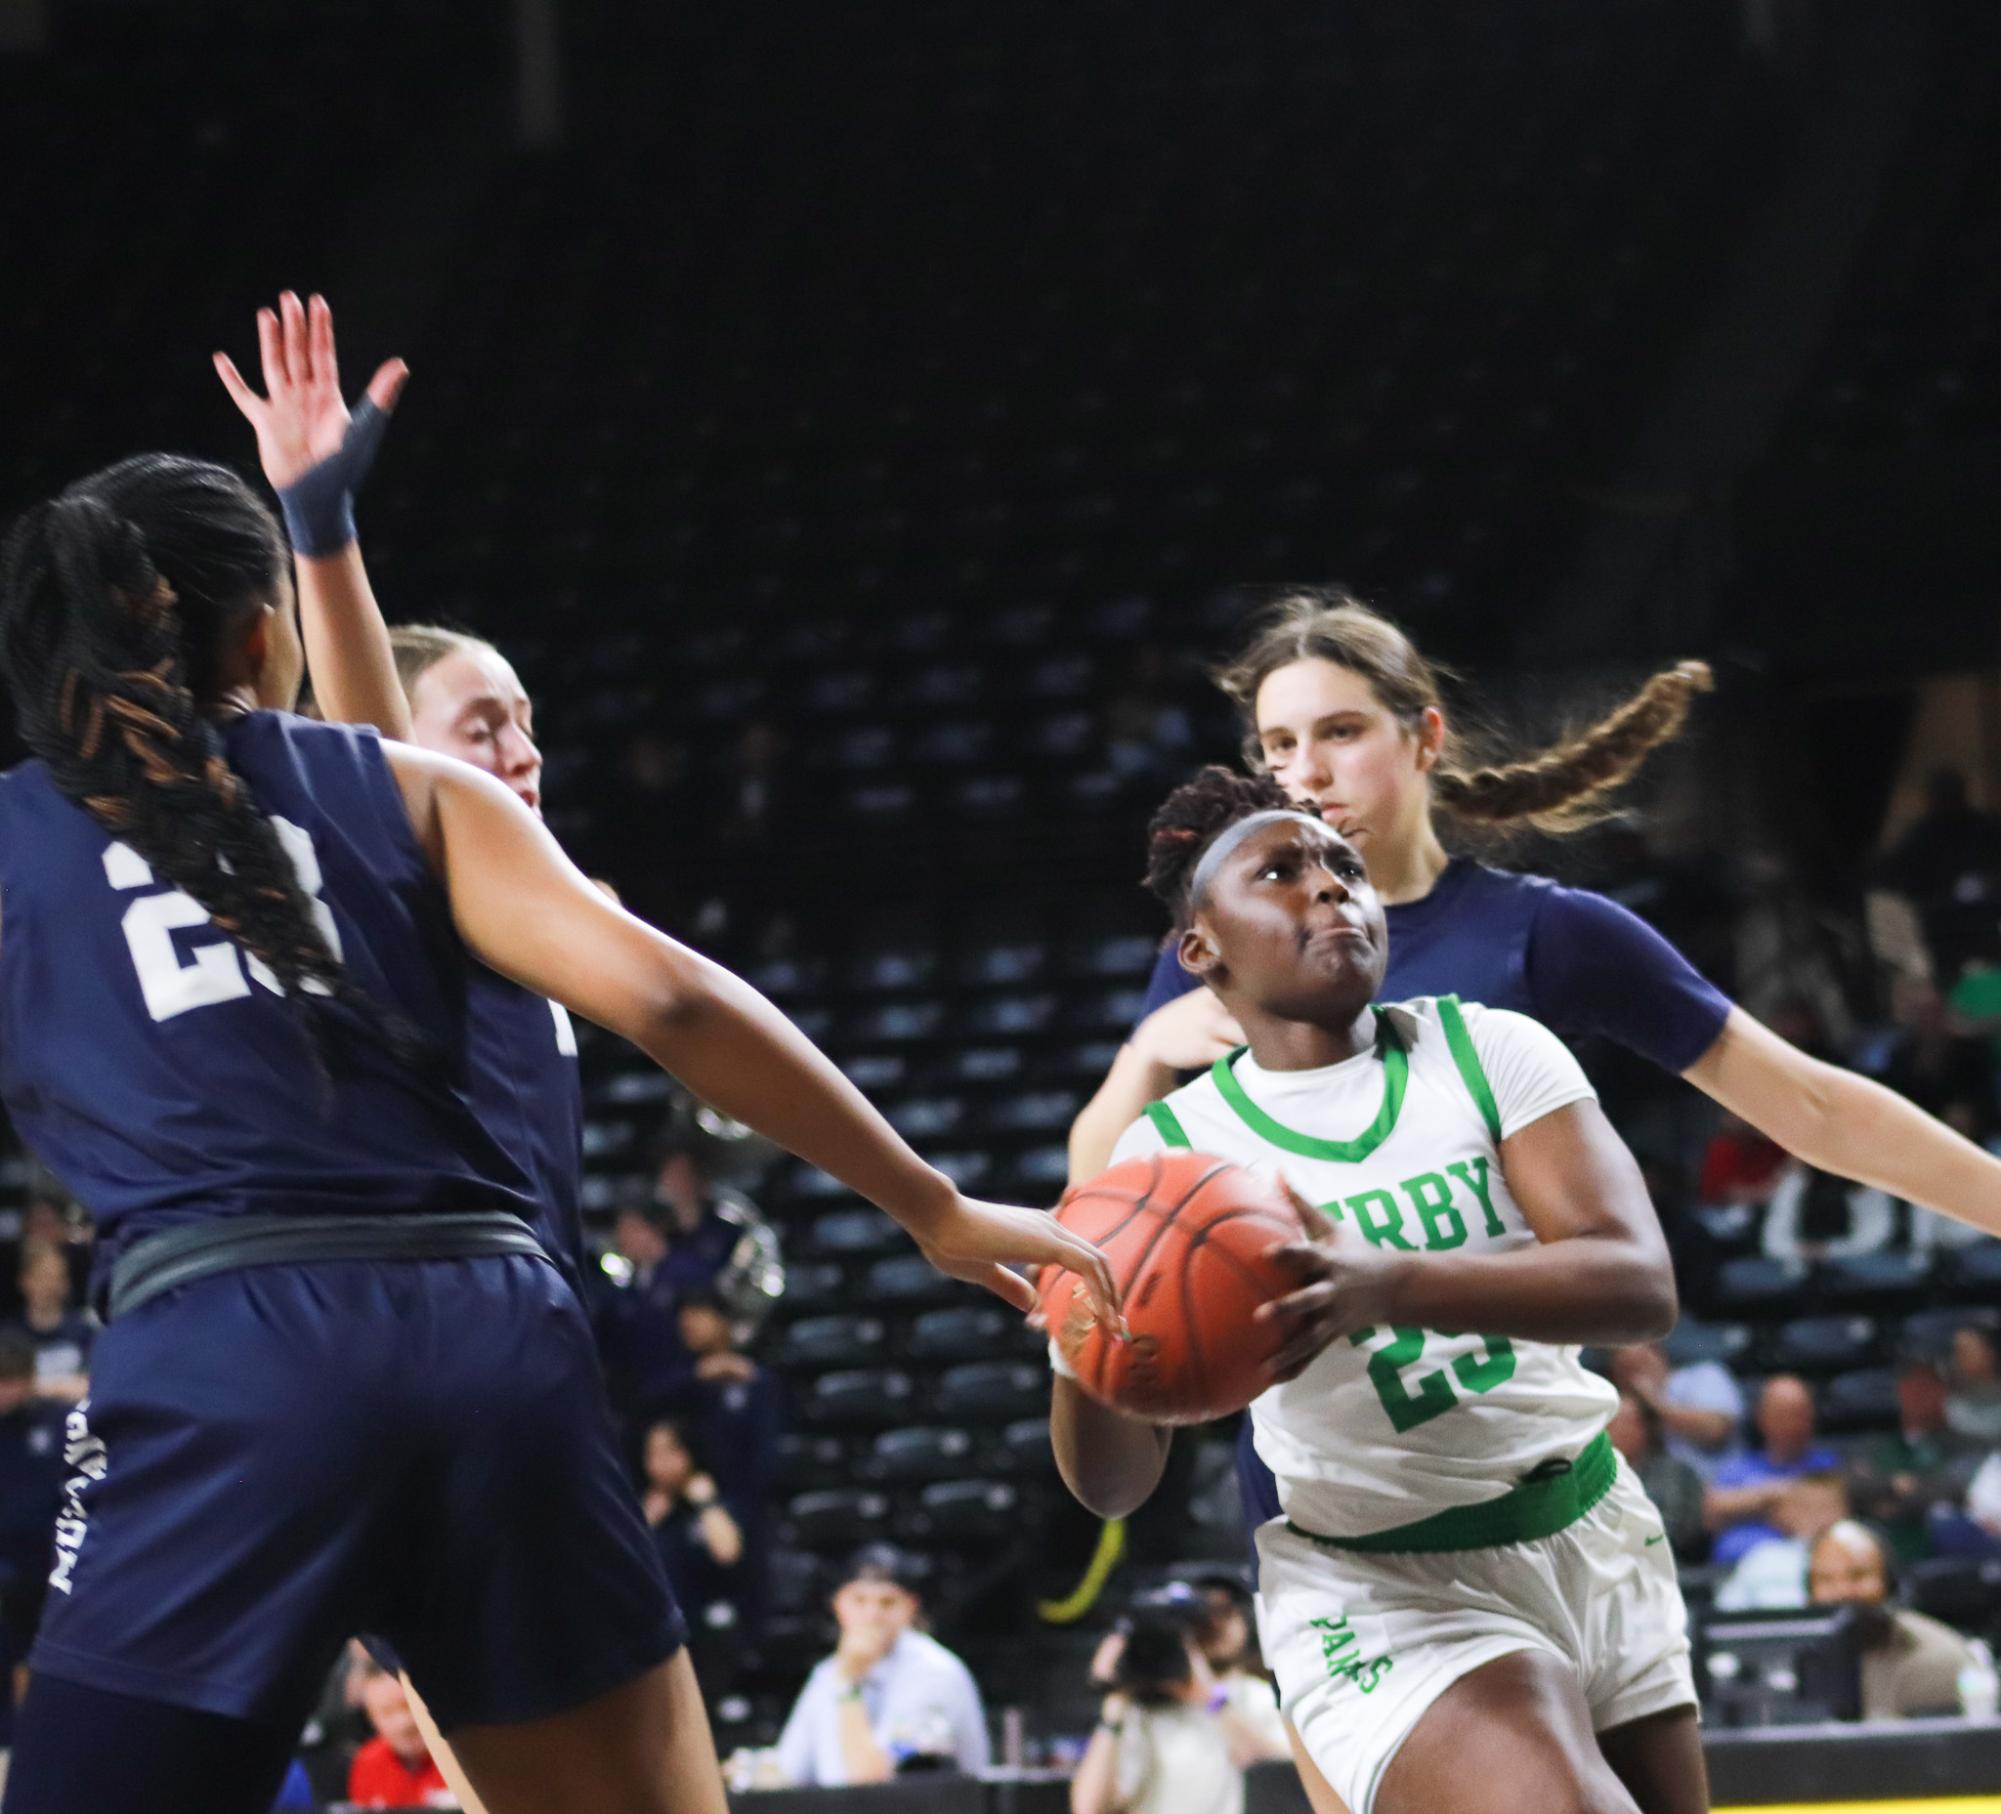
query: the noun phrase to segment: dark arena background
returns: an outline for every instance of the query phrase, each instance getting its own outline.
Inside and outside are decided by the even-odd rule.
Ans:
[[[384,614],[490,636],[533,695],[549,828],[636,912],[747,977],[831,1055],[918,1149],[978,1197],[1050,1207],[1067,1184],[1069,1128],[1139,1019],[1166,918],[1140,886],[1148,815],[1200,763],[1238,760],[1240,727],[1208,675],[1280,587],[1347,586],[1451,666],[1454,721],[1504,751],[1547,745],[1679,659],[1708,661],[1717,684],[1604,821],[1575,836],[1450,847],[1605,893],[1657,927],[1734,1000],[1808,1050],[1880,1078],[2001,1155],[2001,13],[1989,0],[885,0],[882,5],[0,0],[0,511],[12,514],[111,458],[158,446],[259,470],[210,353],[256,374],[255,312],[289,288],[332,301],[349,395],[391,354],[413,372],[356,515]],[[744,1807],[1232,1814],[1240,1800],[1087,1798],[1069,1781],[1101,1718],[1100,1646],[1246,1564],[1228,1424],[1182,1435],[1161,1491],[1123,1526],[1104,1528],[1065,1493],[1050,1458],[1045,1342],[993,1299],[939,1276],[878,1211],[683,1095],[629,1046],[583,1028],[585,1205],[608,1379],[640,1478],[654,1418],[671,1410],[742,1546],[724,1569],[702,1519],[649,1473],[696,1625],[694,1656],[733,1796]],[[1816,1475],[1841,1512],[1893,1525],[1895,1604],[1971,1639],[1948,1704],[1862,1721],[1854,1621],[1781,1593],[1738,1604],[1697,1495],[1677,1539],[1716,1806],[2001,1809],[1993,1644],[2001,1642],[2001,1242],[1786,1159],[1706,1096],[1605,1040],[1578,1052],[1646,1175],[1673,1249],[1683,1311],[1666,1362],[1737,1392],[1722,1448],[1763,1455],[1765,1380],[1805,1381]],[[780,1730],[836,1632],[829,1606],[854,1551],[880,1542],[982,1698],[992,1763],[958,1774],[934,1732],[891,1734],[896,1783],[785,1789]],[[20,1687],[57,1505],[35,1411],[88,1388],[88,1217],[11,1138],[0,1143],[1,1294],[38,1346],[36,1398],[0,1417],[6,1628]],[[347,1662],[300,1740],[291,1807],[345,1803],[359,1746],[402,1731]],[[1256,1810],[1306,1806],[1290,1764],[1262,1762],[1232,1791]],[[689,1360],[680,1301],[720,1293],[723,1351]],[[1948,1405],[1934,1441],[1910,1410],[1928,1384]],[[66,1294],[31,1282],[51,1247],[69,1264]]]

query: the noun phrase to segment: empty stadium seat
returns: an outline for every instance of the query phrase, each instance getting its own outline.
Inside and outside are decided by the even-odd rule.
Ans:
[[[961,1428],[919,1427],[887,1431],[876,1439],[871,1458],[872,1472],[881,1479],[927,1481],[948,1478],[964,1472],[974,1448],[972,1436]]]
[[[792,1541],[811,1549],[830,1551],[852,1549],[885,1536],[891,1507],[888,1497],[873,1490],[846,1488],[812,1491],[795,1496],[786,1506],[782,1520]]]
[[[907,1415],[914,1387],[909,1374],[897,1368],[839,1370],[820,1375],[804,1399],[804,1414],[811,1423],[825,1427],[881,1425],[902,1421]]]
[[[916,1317],[904,1342],[904,1352],[912,1358],[964,1361],[995,1357],[1011,1352],[1019,1353],[1037,1339],[1026,1333],[1020,1315],[997,1307],[965,1303],[926,1312]]]
[[[1818,1394],[1818,1415],[1820,1426],[1831,1434],[1894,1427],[1898,1414],[1895,1375],[1890,1369],[1873,1368],[1835,1375]]]
[[[1817,1374],[1857,1370],[1872,1360],[1875,1346],[1875,1324],[1864,1316],[1820,1315],[1790,1320],[1780,1327],[1766,1349],[1766,1365],[1772,1370]]]
[[[981,1361],[950,1367],[938,1380],[931,1402],[942,1412],[972,1420],[998,1422],[1027,1417],[1038,1411],[1046,1411],[1050,1391],[1048,1367],[1025,1362]]]
[[[860,1367],[875,1359],[885,1345],[886,1329],[881,1319],[855,1315],[830,1315],[803,1319],[787,1324],[771,1351],[770,1360],[781,1368]]]
[[[941,1482],[922,1489],[917,1516],[912,1525],[913,1535],[933,1544],[990,1543],[1021,1535],[1017,1488],[1007,1482],[981,1479]]]

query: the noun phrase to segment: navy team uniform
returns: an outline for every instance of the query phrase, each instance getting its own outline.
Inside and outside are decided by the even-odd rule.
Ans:
[[[1732,1004],[1651,926],[1603,895],[1566,887],[1548,878],[1500,870],[1465,859],[1453,859],[1425,898],[1385,907],[1390,951],[1380,999],[1391,1001],[1445,994],[1531,1016],[1569,1040],[1601,1035],[1678,1075],[1714,1043]],[[1253,1529],[1281,1515],[1275,1479],[1255,1451],[1248,1417],[1239,1434],[1237,1461],[1246,1518]],[[1201,985],[1169,945],[1157,961],[1144,1005],[1146,1014]]]
[[[316,1085],[295,1015],[239,949],[27,763],[0,780],[0,1093],[27,1142],[98,1220],[98,1297],[114,1310],[94,1355],[91,1399],[68,1418],[66,1498],[47,1608],[31,1661],[37,1676],[296,1732],[345,1638],[367,1628],[395,1644],[444,1728],[550,1715],[631,1679],[678,1650],[686,1636],[613,1441],[589,1325],[571,1282],[520,1224],[574,1261],[575,1175],[552,1104],[576,1088],[550,1004],[487,973],[464,951],[375,735],[260,711],[224,728],[231,762],[286,840],[356,983],[416,1023],[446,1056],[445,1076],[425,1077],[397,1061],[364,1026],[338,1041],[331,1092]],[[387,1221],[409,1246],[438,1218],[500,1223],[520,1236],[470,1257],[320,1258],[195,1275],[121,1311],[115,1289],[167,1230],[258,1233],[303,1218],[354,1218],[360,1246]],[[503,1048],[523,1067],[511,1103],[498,1097]]]

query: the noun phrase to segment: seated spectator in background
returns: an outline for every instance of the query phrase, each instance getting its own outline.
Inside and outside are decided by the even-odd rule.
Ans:
[[[18,1280],[23,1304],[22,1324],[36,1349],[36,1389],[41,1396],[75,1403],[88,1393],[88,1359],[95,1331],[91,1318],[73,1306],[71,1273],[65,1255],[52,1245],[40,1241],[22,1249]]]
[[[1949,1429],[1946,1418],[1948,1397],[1945,1378],[1937,1363],[1926,1355],[1906,1355],[1897,1368],[1898,1434],[1873,1441],[1851,1470],[1851,1492],[1857,1511],[1882,1529],[1892,1547],[1894,1559],[1902,1564],[1933,1553],[1928,1526],[1934,1508],[1959,1504],[1981,1456],[1977,1445]]]
[[[1892,990],[1892,1013],[1898,1028],[1874,1068],[1881,1081],[1933,1115],[1943,1116],[1950,1103],[1985,1098],[1989,1093],[1989,1058],[1979,1042],[1957,1032],[1943,995],[1930,977],[1900,976]]]
[[[1197,1633],[1197,1643],[1245,1739],[1231,1744],[1233,1760],[1242,1765],[1291,1755],[1273,1681],[1264,1668],[1255,1633],[1251,1593],[1243,1577],[1225,1570],[1201,1577],[1194,1583],[1207,1609]]]
[[[1957,1331],[1953,1337],[1948,1375],[1949,1389],[1946,1408],[1946,1424],[1953,1433],[1982,1446],[2001,1446],[2001,1370],[1992,1336],[1983,1328],[1968,1324]]]
[[[939,1767],[977,1773],[990,1762],[990,1745],[981,1694],[959,1657],[919,1629],[922,1609],[907,1559],[887,1545],[876,1545],[857,1553],[832,1600],[840,1637],[835,1652],[814,1667],[785,1725],[778,1747],[779,1763],[788,1783],[832,1787],[888,1780],[902,1770]]]
[[[1705,1484],[1694,1468],[1664,1448],[1658,1416],[1633,1393],[1623,1389],[1607,1432],[1614,1447],[1623,1456],[1661,1515],[1672,1551],[1679,1561],[1699,1561],[1708,1551],[1709,1537],[1703,1520]]]
[[[1815,1541],[1828,1529],[1851,1513],[1845,1479],[1835,1471],[1803,1475],[1786,1483],[1769,1513],[1770,1535],[1761,1538],[1745,1551],[1716,1591],[1714,1605],[1720,1611],[1780,1610],[1804,1607],[1808,1601],[1810,1552]]]
[[[1759,1130],[1726,1111],[1704,1151],[1697,1188],[1697,1201],[1704,1206],[1752,1207],[1766,1203],[1787,1160],[1787,1152]]]
[[[662,1419],[647,1429],[643,1446],[642,1506],[664,1567],[690,1631],[690,1646],[700,1682],[711,1698],[722,1692],[721,1679],[729,1671],[742,1641],[734,1582],[745,1555],[744,1532],[722,1501],[715,1480],[699,1470],[683,1429],[672,1419]]]
[[[428,1751],[400,1679],[365,1656],[359,1656],[353,1666],[359,1672],[362,1704],[376,1735],[359,1749],[350,1767],[347,1800],[362,1807],[401,1809],[428,1806],[456,1806],[448,1785]]]
[[[1761,1541],[1786,1535],[1770,1519],[1788,1484],[1808,1473],[1823,1474],[1839,1471],[1838,1456],[1816,1440],[1815,1409],[1811,1393],[1803,1380],[1790,1374],[1767,1378],[1759,1395],[1756,1418],[1760,1446],[1726,1461],[1713,1473],[1705,1499],[1705,1521],[1715,1537],[1711,1558],[1719,1565],[1733,1565]]]
[[[676,1406],[691,1423],[699,1448],[714,1459],[717,1479],[738,1517],[762,1518],[784,1422],[780,1382],[736,1347],[734,1326],[723,1302],[707,1290],[686,1294],[677,1313],[678,1334],[692,1364],[692,1374],[677,1396]]]
[[[1992,913],[1992,902],[2001,887],[2001,817],[1974,808],[1964,773],[1942,766],[1927,778],[1927,809],[1909,826],[1881,866],[1882,882],[1908,897],[1917,908],[1936,971],[1953,975],[1974,940],[1974,933]]]
[[[36,1397],[35,1349],[24,1332],[0,1329],[0,1695],[14,1696],[45,1597],[52,1556],[52,1538],[65,1484],[63,1409]]]
[[[614,1402],[629,1413],[642,1417],[670,1405],[692,1380],[692,1362],[680,1335],[678,1316],[679,1294],[667,1269],[668,1241],[661,1217],[648,1205],[628,1203],[619,1208],[614,1221],[611,1246],[627,1272],[622,1284],[604,1292],[597,1305],[598,1334]]]
[[[43,1244],[61,1253],[70,1274],[70,1301],[80,1304],[87,1301],[92,1256],[93,1236],[88,1219],[67,1199],[46,1191],[31,1198],[22,1216],[19,1244],[22,1250]]]
[[[1962,1036],[1985,1041],[1990,1084],[1995,1066],[2001,1066],[2001,929],[1990,926],[1984,930],[1974,951],[1969,956],[1946,998],[1953,1028]]]
[[[698,1129],[676,1124],[659,1142],[652,1200],[657,1222],[666,1236],[666,1251],[660,1265],[674,1288],[683,1293],[713,1288],[725,1269],[743,1232],[742,1224],[725,1213],[723,1197],[714,1187],[702,1159],[703,1138]]]
[[[1739,1445],[1746,1406],[1743,1390],[1726,1365],[1719,1361],[1702,1361],[1672,1370],[1661,1344],[1635,1344],[1611,1351],[1610,1375],[1620,1390],[1631,1393],[1657,1421],[1666,1450],[1706,1480]]]
[[[1233,1715],[1188,1624],[1158,1608],[1142,1608],[1101,1646],[1093,1663],[1093,1684],[1106,1690],[1096,1728],[1071,1782],[1070,1814],[1240,1814],[1244,1806],[1243,1768],[1225,1731]]]
[[[1959,1713],[1958,1674],[1979,1659],[1967,1639],[1941,1622],[1894,1604],[1891,1556],[1879,1537],[1864,1525],[1843,1519],[1824,1531],[1813,1546],[1810,1567],[1811,1600],[1817,1606],[1855,1605],[1860,1610],[1862,1717],[1867,1720],[1897,1719]]]
[[[1898,1201],[1882,1190],[1828,1174],[1792,1160],[1782,1170],[1766,1204],[1759,1243],[1766,1257],[1790,1264],[1806,1264],[1878,1251],[1889,1244],[1896,1230]]]

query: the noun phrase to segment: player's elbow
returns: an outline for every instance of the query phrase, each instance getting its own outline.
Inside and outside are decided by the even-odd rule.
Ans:
[[[1651,1342],[1665,1338],[1674,1329],[1679,1313],[1678,1290],[1670,1259],[1663,1253],[1642,1258],[1631,1269],[1620,1295],[1620,1331],[1616,1339],[1621,1345]]]

